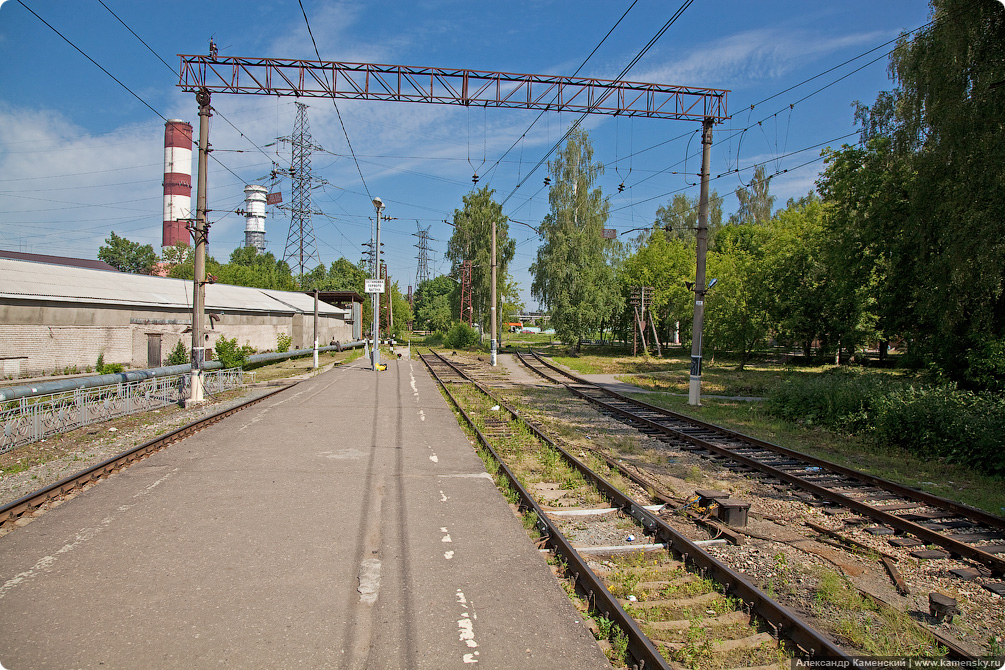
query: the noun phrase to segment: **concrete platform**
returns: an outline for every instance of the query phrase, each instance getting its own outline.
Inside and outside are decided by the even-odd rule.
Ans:
[[[0,540],[0,664],[9,669],[38,668],[462,668],[610,667],[567,597],[484,470],[420,361],[401,359],[376,375],[362,362],[319,375],[172,446],[87,491]]]

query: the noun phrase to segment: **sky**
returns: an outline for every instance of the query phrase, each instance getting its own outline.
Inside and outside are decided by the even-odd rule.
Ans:
[[[468,69],[615,79],[686,1],[596,0],[363,2],[234,0],[153,2],[149,0],[0,0],[0,249],[93,259],[110,232],[161,250],[164,120],[178,118],[199,126],[196,96],[178,89],[179,54],[207,54],[211,38],[222,56],[316,59],[308,24],[322,60]],[[691,4],[623,78],[630,81],[727,89],[730,118],[714,127],[710,186],[722,197],[726,217],[738,207],[733,191],[747,183],[756,164],[765,166],[777,207],[812,190],[823,166],[821,150],[857,141],[853,101],[871,104],[879,91],[893,88],[887,72],[889,41],[930,21],[928,4],[917,0],[828,2],[698,0]],[[416,281],[418,228],[429,229],[431,275],[450,273],[445,253],[452,217],[474,185],[490,187],[508,217],[517,246],[511,270],[527,309],[536,309],[529,270],[540,241],[533,229],[549,211],[546,164],[534,170],[579,114],[531,111],[378,101],[308,99],[313,174],[325,181],[312,190],[313,224],[320,260],[327,265],[342,256],[356,263],[371,236],[374,195],[386,204],[381,235],[390,276],[404,291]],[[653,223],[657,209],[679,192],[697,198],[701,148],[699,122],[590,115],[582,122],[605,173],[596,182],[610,202],[609,224],[623,240]],[[214,94],[209,136],[213,151],[208,172],[210,254],[222,262],[244,241],[243,186],[255,182],[290,195],[290,182],[271,183],[273,165],[289,167],[291,136],[297,107],[289,97]],[[286,248],[290,215],[270,210],[266,225],[267,249],[281,258]]]

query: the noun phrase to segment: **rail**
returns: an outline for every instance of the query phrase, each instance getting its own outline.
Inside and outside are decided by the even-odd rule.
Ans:
[[[561,454],[564,459],[596,485],[615,507],[636,518],[656,539],[683,557],[685,563],[690,563],[722,585],[725,592],[744,601],[780,634],[791,640],[811,657],[849,660],[846,654],[818,631],[756,587],[745,577],[720,561],[619,490],[559,445],[552,441],[532,424],[525,421],[525,425],[539,438]],[[525,491],[514,484],[515,488],[530,500],[528,504],[538,515],[539,522],[544,519],[549,540],[562,555],[567,557],[576,552],[567,541],[554,541],[550,538],[564,538]],[[610,596],[603,584],[581,559],[577,558],[575,563],[581,563],[583,568],[577,579],[586,579],[594,597]],[[641,634],[633,620],[614,599],[604,598],[604,607],[610,614],[609,618],[628,618],[627,630]],[[448,366],[456,376],[465,378],[483,393],[494,398],[493,394],[482,384],[471,378],[445,358],[434,353],[440,363]],[[460,408],[445,384],[433,370],[427,358],[422,358],[454,403]],[[636,649],[644,655],[635,657],[645,661],[647,652],[644,645],[637,644],[629,649],[635,654]],[[488,447],[504,469],[508,477],[515,482],[515,478],[492,450]],[[519,416],[516,411],[496,398],[499,405],[515,416]],[[480,441],[488,446],[484,437],[478,432]],[[644,667],[653,667],[647,662]]]

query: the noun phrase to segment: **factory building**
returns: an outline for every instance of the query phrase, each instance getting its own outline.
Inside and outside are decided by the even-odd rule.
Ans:
[[[134,368],[159,367],[179,340],[191,347],[192,281],[13,259],[0,259],[0,377],[12,378],[75,368],[82,372],[102,354],[105,363],[121,363]],[[278,334],[291,336],[293,349],[313,347],[314,299],[310,294],[216,284],[206,285],[205,333],[207,350],[223,336],[262,351],[276,350]],[[350,293],[338,295],[340,306],[320,302],[318,337],[321,344],[359,339],[361,296]]]

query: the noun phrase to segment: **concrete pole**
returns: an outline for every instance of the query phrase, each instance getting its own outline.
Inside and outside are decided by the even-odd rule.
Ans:
[[[706,263],[708,228],[708,203],[710,168],[710,156],[713,120],[707,117],[703,122],[702,131],[702,163],[697,235],[697,252],[693,330],[688,405],[700,406],[701,388],[702,340],[704,303],[706,288]]]
[[[378,367],[380,363],[379,344],[379,325],[380,293],[375,293],[372,300],[373,308],[373,340],[372,363],[374,372],[378,372]],[[380,236],[381,214],[384,206],[382,202],[379,198],[374,198],[374,204],[376,211],[376,220],[374,244],[373,250],[374,262],[373,268],[374,272],[373,277],[377,279],[381,279],[380,264]]]
[[[207,216],[207,174],[209,118],[211,114],[211,94],[204,88],[196,94],[199,110],[200,123],[197,192],[197,208],[194,235],[195,251],[194,262],[192,339],[190,385],[190,396],[185,405],[203,403],[204,395],[203,364],[205,360],[205,341],[203,331],[205,296],[205,274],[206,246],[208,233]]]
[[[314,337],[313,360],[313,368],[316,369],[319,367],[319,357],[318,346],[319,342],[318,337],[319,301],[319,290],[315,288],[314,293]]]
[[[498,343],[497,336],[498,332],[497,319],[497,223],[494,219],[492,223],[491,244],[491,279],[490,298],[491,302],[490,313],[490,323],[491,333],[490,337],[491,365],[496,367],[497,363],[497,355]]]

